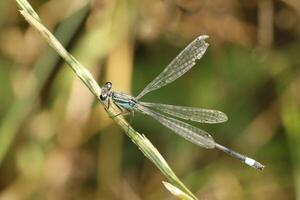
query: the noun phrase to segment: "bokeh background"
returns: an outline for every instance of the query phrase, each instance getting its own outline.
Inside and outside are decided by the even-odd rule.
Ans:
[[[142,100],[222,110],[230,117],[228,123],[212,125],[194,124],[210,132],[216,141],[258,160],[267,166],[262,173],[247,166],[217,150],[207,150],[196,146],[180,138],[153,120],[136,113],[132,125],[151,140],[185,184],[201,199],[300,199],[300,0],[230,0],[226,1],[214,0],[95,0],[90,2],[83,0],[31,0],[30,2],[42,18],[43,22],[75,57],[89,69],[100,84],[111,81],[115,90],[137,95],[189,42],[199,35],[208,34],[210,46],[205,55],[192,70],[172,84],[145,96]],[[174,199],[161,182],[166,180],[157,168],[147,159],[106,114],[101,106],[63,61],[48,46],[42,37],[26,23],[19,13],[15,2],[11,0],[0,0],[0,199],[10,200],[27,199],[126,199],[134,200],[145,199]]]

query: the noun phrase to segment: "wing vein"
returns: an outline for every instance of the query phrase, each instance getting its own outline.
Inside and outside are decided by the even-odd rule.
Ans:
[[[160,123],[171,130],[178,135],[195,144],[202,147],[207,148],[215,148],[215,142],[211,135],[205,131],[195,127],[191,125],[173,118],[169,117],[154,111],[140,104],[136,105],[135,110],[147,115],[150,116],[155,119]]]
[[[227,121],[228,119],[227,115],[221,111],[209,109],[196,108],[192,107],[179,106],[163,104],[156,103],[140,102],[143,106],[149,107],[154,109],[155,110],[163,112],[172,116],[187,120],[193,121],[201,123],[221,123]]]
[[[172,82],[184,74],[189,70],[196,64],[196,60],[200,59],[203,56],[209,44],[204,41],[209,37],[205,35],[204,36],[200,36],[193,41],[174,59],[171,62],[154,80],[150,82],[136,98],[139,99],[145,95],[146,94],[154,90],[156,90]]]

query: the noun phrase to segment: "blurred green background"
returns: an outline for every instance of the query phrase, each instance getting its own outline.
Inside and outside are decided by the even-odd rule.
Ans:
[[[143,100],[178,105],[217,109],[226,113],[230,117],[227,123],[214,125],[194,124],[212,134],[216,141],[258,160],[267,166],[262,173],[247,166],[217,150],[207,150],[196,146],[180,138],[153,120],[136,113],[132,125],[151,140],[185,184],[201,199],[300,199],[300,2],[296,0],[246,0],[242,1],[198,0],[155,0],[151,1],[125,0],[96,0],[92,1],[76,0],[34,0],[29,1],[42,17],[43,22],[75,57],[89,69],[100,84],[111,80],[114,89],[136,95],[195,37],[205,34],[209,35],[210,47],[204,56],[191,71],[173,83],[146,96]],[[19,13],[15,2],[10,0],[0,0],[0,199],[10,200],[27,199],[169,199],[173,198],[161,183],[165,178],[153,164],[149,162],[113,121],[109,119],[101,106],[83,84],[48,45],[41,36],[27,24]]]

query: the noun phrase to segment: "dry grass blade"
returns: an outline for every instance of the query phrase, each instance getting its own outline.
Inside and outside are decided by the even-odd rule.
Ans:
[[[172,194],[180,199],[185,200],[192,200],[192,198],[188,195],[175,186],[167,182],[163,182],[164,185]]]
[[[101,91],[100,87],[92,76],[89,71],[76,60],[72,55],[68,53],[65,49],[46,27],[42,24],[37,15],[26,0],[16,0],[20,7],[22,8],[21,13],[29,23],[39,31],[49,44],[69,65],[71,68],[82,81],[97,98],[100,96]],[[157,150],[146,137],[141,135],[132,128],[123,117],[119,115],[119,116],[113,118],[123,129],[130,138],[134,142],[147,158],[151,160],[168,179],[174,185],[184,192],[189,199],[197,199],[178,178],[172,170],[164,159]],[[115,116],[120,111],[114,106],[110,106],[107,110],[109,116]]]

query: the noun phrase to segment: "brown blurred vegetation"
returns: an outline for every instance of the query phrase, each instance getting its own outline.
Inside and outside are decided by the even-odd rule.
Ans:
[[[217,109],[224,111],[229,117],[228,123],[217,125],[196,125],[210,132],[217,141],[254,158],[266,165],[265,171],[258,172],[215,150],[205,150],[183,140],[152,120],[137,114],[132,125],[151,140],[183,181],[201,199],[300,199],[300,58],[300,0],[246,0],[242,1],[232,0],[156,0],[152,1],[122,0],[95,0],[90,2],[81,0],[33,0],[29,1],[38,12],[44,23],[80,62],[87,66],[100,83],[110,80],[115,90],[136,94],[163,69],[180,50],[198,35],[209,34],[210,47],[204,57],[191,71],[171,85],[144,97],[150,101]],[[106,115],[101,106],[59,57],[47,45],[41,36],[20,17],[15,1],[1,0],[0,7],[0,199],[131,199],[172,199],[161,183],[165,179],[156,167],[146,159],[114,123]]]

